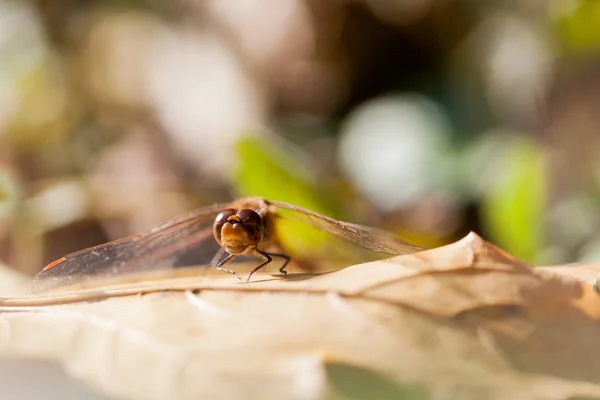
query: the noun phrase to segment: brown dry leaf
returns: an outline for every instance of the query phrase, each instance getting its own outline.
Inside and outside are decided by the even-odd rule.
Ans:
[[[43,306],[41,300],[4,300],[0,316],[0,354],[57,361],[71,374],[106,394],[122,398],[232,399],[241,398],[280,399],[352,399],[365,398],[456,399],[537,399],[600,398],[600,297],[582,275],[599,267],[587,266],[533,268],[472,234],[458,242],[441,248],[354,266],[332,273],[286,280],[270,279],[244,284],[224,275],[201,281],[182,280],[133,290],[115,290],[116,297],[90,302],[73,302],[76,298],[55,299],[63,305]],[[88,294],[86,298],[97,300],[105,294]]]

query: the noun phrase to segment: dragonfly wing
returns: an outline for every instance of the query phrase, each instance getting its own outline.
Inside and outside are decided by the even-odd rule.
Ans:
[[[143,234],[134,235],[73,253],[51,263],[34,278],[32,289],[35,293],[46,293],[58,290],[102,287],[107,284],[125,283],[138,277],[148,279],[148,273],[164,271],[183,266],[210,265],[220,247],[212,236],[212,224],[217,214],[227,208],[252,208],[269,220],[270,241],[281,253],[291,256],[293,261],[306,269],[323,271],[336,269],[362,262],[383,258],[390,255],[416,252],[424,249],[406,242],[392,233],[336,220],[306,209],[282,202],[270,202],[260,198],[245,198],[226,204],[218,204],[190,212],[156,227]]]
[[[95,287],[101,282],[112,278],[138,274],[144,272],[166,270],[182,266],[205,265],[210,262],[220,247],[213,238],[212,225],[215,217],[221,210],[230,206],[229,204],[218,204],[190,212],[160,225],[144,233],[130,236],[76,252],[55,261],[44,268],[34,279],[32,286],[33,293],[43,293],[72,286]]]
[[[359,263],[383,258],[393,255],[406,254],[421,251],[426,249],[410,243],[393,233],[377,229],[340,221],[291,204],[275,201],[270,201],[276,210],[275,225],[277,240],[281,248],[308,269],[321,271],[337,269]]]

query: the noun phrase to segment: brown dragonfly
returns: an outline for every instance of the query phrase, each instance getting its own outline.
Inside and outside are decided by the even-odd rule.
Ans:
[[[388,256],[416,252],[424,249],[409,243],[392,233],[372,228],[339,221],[292,204],[255,197],[241,199],[225,204],[217,204],[193,211],[164,223],[144,233],[130,236],[69,254],[47,265],[34,279],[31,289],[36,293],[45,293],[75,286],[87,288],[99,287],[108,280],[118,280],[130,276],[182,267],[200,266],[213,266],[222,271],[236,275],[228,263],[237,258],[257,256],[263,259],[247,274],[246,281],[256,272],[266,266],[275,264],[281,274],[287,275],[286,267],[290,261],[304,271],[315,272],[327,272],[362,262],[371,261]]]

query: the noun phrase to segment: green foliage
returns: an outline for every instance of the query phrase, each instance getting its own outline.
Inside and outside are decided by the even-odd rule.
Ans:
[[[588,0],[584,1],[575,2],[573,7],[559,18],[557,22],[557,26],[558,34],[561,39],[566,50],[578,52],[586,52],[592,50],[596,50],[600,48],[600,3],[596,0]]]
[[[14,177],[8,171],[0,169],[0,220],[5,219],[10,219],[16,215],[21,204],[23,195],[19,184]]]
[[[485,192],[482,205],[484,222],[492,235],[492,241],[519,257],[533,263],[544,243],[542,223],[546,196],[545,174],[542,151],[533,143],[524,139],[518,139],[506,148],[504,161],[495,180],[490,186],[489,191]]]
[[[279,200],[291,203],[332,217],[339,218],[327,190],[322,188],[317,182],[317,173],[306,166],[313,165],[308,158],[301,163],[300,157],[306,156],[292,149],[282,141],[275,141],[261,136],[247,135],[238,141],[235,148],[237,164],[234,169],[232,181],[239,196],[261,196],[271,200]],[[277,228],[280,240],[290,255],[311,254],[324,245],[324,238],[322,234],[304,222],[290,218],[285,218],[278,221]]]
[[[298,157],[294,157],[294,153],[287,143],[258,136],[248,135],[237,141],[235,149],[237,164],[234,170],[233,183],[236,190],[240,196],[262,196],[269,199],[285,201],[291,203],[323,213],[333,211],[325,203],[324,191],[318,189],[316,172],[307,167],[312,161],[307,159],[301,162]]]
[[[351,400],[384,399],[421,400],[430,399],[427,388],[417,385],[400,385],[392,380],[370,370],[349,365],[337,363],[328,363],[326,366],[326,371],[331,384],[334,391],[345,399]]]

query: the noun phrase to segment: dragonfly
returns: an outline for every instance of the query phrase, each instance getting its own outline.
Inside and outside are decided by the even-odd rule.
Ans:
[[[86,288],[100,287],[107,281],[116,280],[151,272],[170,270],[183,267],[212,266],[221,271],[237,276],[230,262],[237,258],[252,256],[258,257],[263,260],[255,264],[244,281],[249,282],[253,274],[269,265],[276,264],[280,274],[286,278],[288,264],[292,263],[306,271],[328,272],[366,261],[372,261],[395,255],[412,253],[425,249],[408,242],[393,233],[378,229],[340,221],[295,205],[279,201],[272,201],[259,197],[251,197],[197,209],[159,225],[144,233],[129,236],[69,254],[48,264],[33,280],[32,291],[38,294],[44,294],[75,286]]]

